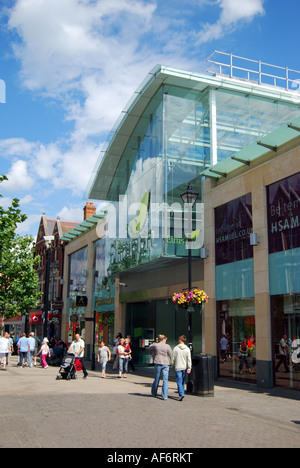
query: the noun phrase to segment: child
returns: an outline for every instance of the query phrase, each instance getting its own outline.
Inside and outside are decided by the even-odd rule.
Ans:
[[[41,352],[41,358],[42,366],[43,368],[47,368],[48,366],[46,359],[48,355],[50,358],[50,350],[48,344],[48,339],[46,338],[44,338],[40,351],[36,354],[39,355]]]
[[[107,363],[111,358],[111,353],[108,347],[106,346],[104,341],[101,341],[99,345],[98,354],[98,362],[101,364],[102,368],[102,378],[105,378],[106,376],[106,367]]]
[[[131,352],[130,344],[130,340],[131,339],[127,338],[126,337],[124,346],[125,348],[125,353],[127,353],[126,359],[131,360],[132,359],[131,354],[132,350]]]

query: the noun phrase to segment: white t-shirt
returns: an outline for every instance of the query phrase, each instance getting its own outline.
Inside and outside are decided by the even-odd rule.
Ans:
[[[121,345],[119,345],[118,348],[118,352],[124,353],[125,351],[125,347],[124,347]],[[126,356],[122,354],[121,356],[119,353],[119,359],[125,359],[126,357]]]
[[[84,340],[80,339],[77,341],[75,340],[72,342],[71,349],[75,355],[79,357],[79,358],[83,358],[84,356],[84,349],[85,345]],[[83,348],[82,352],[79,354],[78,354],[81,348]]]
[[[49,346],[45,343],[46,344],[42,344],[41,348],[41,352],[42,356],[44,354],[49,354]]]
[[[4,354],[9,352],[9,340],[7,338],[3,337],[1,337],[0,340],[0,353]]]

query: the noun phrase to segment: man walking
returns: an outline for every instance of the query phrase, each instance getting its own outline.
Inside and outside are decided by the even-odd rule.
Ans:
[[[176,381],[179,395],[178,401],[183,401],[185,394],[185,385],[186,375],[191,373],[192,366],[191,353],[189,347],[185,343],[187,339],[185,335],[181,335],[178,340],[178,345],[174,348],[173,353],[172,363],[175,370],[176,377]]]
[[[159,335],[158,338],[159,342],[152,344],[149,348],[149,350],[152,354],[153,360],[155,367],[155,378],[152,387],[152,396],[156,397],[161,373],[163,378],[162,395],[163,400],[167,400],[168,396],[168,388],[169,366],[169,359],[172,360],[172,351],[170,346],[166,344],[167,337],[163,335]]]
[[[85,379],[88,375],[83,361],[84,355],[85,342],[81,338],[79,334],[75,334],[75,339],[71,344],[68,350],[68,353],[75,354],[75,357],[80,361],[82,366],[82,370],[84,374]]]
[[[32,331],[29,335],[28,342],[29,346],[28,359],[28,366],[31,367],[32,367],[32,358],[36,357],[36,342],[33,336],[34,334]],[[36,363],[35,364],[36,366]]]
[[[281,365],[282,363],[284,366],[286,374],[287,373],[291,372],[288,366],[289,350],[288,342],[287,340],[288,338],[286,334],[283,334],[283,336],[280,341],[279,348],[279,360],[275,368],[275,372],[278,372]]]
[[[11,348],[9,344],[9,334],[6,332],[5,332],[3,337],[0,336],[0,368],[3,360],[3,370],[6,371],[7,359],[8,354],[11,352]]]
[[[30,347],[25,333],[23,333],[21,338],[19,340],[17,345],[20,358],[20,365],[21,367],[25,367],[25,362],[27,365],[27,360],[28,354],[30,351]],[[23,363],[24,360],[24,365]]]

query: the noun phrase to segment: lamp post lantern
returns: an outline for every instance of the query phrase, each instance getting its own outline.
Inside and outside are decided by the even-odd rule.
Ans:
[[[192,261],[191,246],[192,238],[191,240],[192,226],[192,211],[195,204],[199,195],[199,193],[193,190],[191,184],[189,183],[186,191],[181,194],[181,198],[184,204],[188,209],[188,233],[187,237],[188,245],[188,287],[189,293],[192,289]],[[194,309],[191,305],[188,309],[188,333],[189,347],[192,355],[193,354],[192,335],[192,313]],[[191,374],[188,374],[187,392],[192,393],[193,389],[193,384],[191,378]]]

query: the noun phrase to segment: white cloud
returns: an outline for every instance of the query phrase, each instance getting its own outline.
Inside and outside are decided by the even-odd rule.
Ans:
[[[22,63],[22,73],[25,86],[32,90],[39,90],[43,88],[46,92],[57,94],[74,87],[74,80],[79,80],[78,85],[80,88],[80,79],[86,70],[105,70],[110,62],[117,59],[121,62],[123,56],[138,45],[137,38],[150,27],[150,21],[155,8],[154,4],[137,0],[103,0],[94,2],[77,0],[18,0],[10,15],[9,26],[17,30],[22,39],[22,44],[15,45],[15,50]]]
[[[1,206],[5,209],[7,209],[10,205],[11,207],[12,202],[12,198],[8,197],[1,197],[0,200]]]
[[[28,217],[24,222],[17,225],[17,232],[19,235],[23,235],[26,234],[31,231],[32,226],[38,224],[41,218],[41,215],[37,214],[31,214],[33,215],[29,215]]]
[[[59,216],[62,221],[78,222],[82,222],[83,220],[83,204],[84,206],[83,202],[82,205],[78,206],[73,206],[71,207],[65,206],[58,212],[57,216]]]
[[[0,149],[2,157],[12,157],[10,156],[19,157],[28,157],[35,147],[35,143],[29,142],[22,138],[12,138],[0,140]]]
[[[56,175],[52,180],[53,187],[57,190],[61,189],[63,187],[71,190],[73,194],[78,194],[83,193],[87,185],[98,156],[98,146],[86,143],[83,145],[77,144],[73,145],[70,149],[62,153],[59,165],[58,164]]]
[[[9,173],[7,175],[8,180],[2,182],[1,187],[2,188],[10,192],[29,190],[33,187],[34,180],[28,173],[28,163],[23,160],[17,160],[12,166]]]
[[[212,40],[219,39],[229,32],[232,32],[239,22],[249,22],[253,20],[255,16],[264,14],[263,4],[264,0],[218,0],[218,3],[221,9],[220,17],[216,23],[212,24],[205,24],[202,31],[201,30],[198,36],[198,41],[201,43],[208,42]]]
[[[35,188],[34,201],[44,207],[41,211],[49,211],[48,207],[44,206],[44,196],[60,196],[69,190],[70,198],[62,200],[66,205],[58,214],[67,220],[82,219],[82,205],[72,212],[73,195],[82,196],[88,183],[104,139],[135,90],[152,68],[159,63],[178,68],[202,72],[206,67],[199,57],[199,48],[195,39],[196,31],[185,24],[185,19],[192,16],[193,9],[218,5],[221,9],[217,23],[205,25],[198,38],[204,42],[222,36],[243,21],[248,21],[263,13],[263,0],[194,0],[189,4],[190,12],[186,17],[179,12],[187,7],[176,1],[179,11],[174,11],[172,2],[161,3],[157,0],[15,0],[14,6],[7,10],[8,18],[8,29],[19,34],[13,45],[15,54],[21,65],[21,82],[24,89],[29,90],[36,99],[48,100],[61,110],[62,119],[73,123],[72,132],[60,140],[47,143],[40,141],[38,134],[35,141],[28,141],[24,138],[13,138],[0,141],[0,155],[12,163],[8,175],[9,181],[0,186],[11,191],[28,191],[23,195],[23,203],[32,208],[30,189]],[[51,202],[50,211],[57,212]],[[56,206],[61,206],[62,202],[59,198]]]
[[[7,174],[8,181],[4,181],[1,185],[1,189],[5,190],[18,192],[32,189],[34,182],[37,190],[56,191],[62,189],[69,189],[77,195],[85,190],[99,153],[99,148],[97,144],[93,144],[86,141],[83,143],[73,142],[69,148],[65,149],[65,144],[60,143],[42,144],[39,142],[26,142],[22,139],[8,139],[0,141],[0,148],[2,157],[10,158],[14,155],[17,156],[12,164],[11,168]],[[22,159],[18,158],[22,155]]]
[[[31,203],[34,199],[32,195],[29,194],[20,199],[20,206],[21,206]]]
[[[154,30],[162,20],[155,15],[157,6],[155,2],[144,0],[50,0],[17,0],[14,8],[10,10],[9,28],[17,31],[22,41],[14,44],[14,51],[21,63],[22,86],[32,91],[58,100],[65,113],[65,119],[74,122],[73,140],[82,142],[85,138],[102,135],[110,130],[130,97],[148,72],[158,63],[165,63],[170,66],[193,68],[183,49],[178,46],[174,48],[163,47],[161,43],[154,46],[155,36]],[[161,35],[168,44],[168,37],[174,42],[174,33],[170,36],[168,29],[168,20],[164,18]],[[143,41],[143,36],[148,33],[153,40]]]

